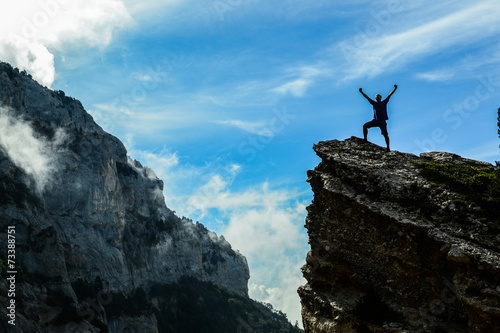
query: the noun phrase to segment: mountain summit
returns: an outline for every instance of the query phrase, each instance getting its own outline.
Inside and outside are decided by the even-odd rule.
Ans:
[[[387,153],[384,148],[353,137],[343,141],[324,141],[315,145],[314,150],[322,160],[316,168],[308,172],[308,180],[314,192],[314,199],[309,207],[306,222],[311,248],[303,272],[308,283],[299,289],[305,331],[313,333],[352,332],[500,332],[500,178],[497,170],[491,164],[467,159],[446,152],[428,152],[419,156],[394,151]]]

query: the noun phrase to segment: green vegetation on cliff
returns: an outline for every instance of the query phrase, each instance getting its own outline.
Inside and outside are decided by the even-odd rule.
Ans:
[[[480,168],[467,165],[448,163],[441,163],[432,161],[430,162],[418,162],[417,165],[419,167],[421,175],[434,182],[443,184],[451,190],[463,195],[464,200],[469,201],[472,206],[477,206],[481,208],[485,217],[496,219],[500,216],[500,169],[492,169]]]
[[[270,304],[264,304],[232,292],[213,283],[201,281],[193,277],[184,277],[176,283],[155,285],[147,292],[140,288],[128,296],[121,293],[107,293],[103,296],[101,281],[97,281],[94,285],[79,280],[72,285],[80,304],[84,304],[88,300],[103,300],[105,304],[102,304],[108,320],[125,315],[133,317],[137,316],[155,314],[160,332],[207,333],[224,333],[228,332],[255,333],[299,333],[304,331],[289,322],[285,314],[280,311],[274,310]],[[96,318],[79,318],[89,320],[96,327],[103,324]],[[72,315],[69,319],[74,322],[76,316]]]
[[[199,281],[195,278],[185,277],[175,284],[156,286],[151,289],[151,297],[160,296],[158,307],[155,312],[159,322],[158,326],[162,332],[211,333],[236,332],[269,333],[298,333],[303,331],[291,325],[283,312],[274,310],[270,304],[263,304],[229,291],[212,283]]]
[[[417,165],[420,170],[421,175],[435,183],[440,183],[451,190],[463,195],[464,200],[469,201],[471,206],[479,206],[483,211],[484,216],[497,221],[500,214],[500,161],[496,162],[497,168],[477,167],[465,164],[445,163],[441,163],[434,161],[429,162],[418,162]],[[500,137],[500,109],[499,107],[497,120],[498,130],[498,134]]]
[[[444,182],[453,190],[474,197],[481,197],[482,200],[494,200],[500,198],[500,170],[495,170],[479,168],[467,165],[461,165],[449,163],[427,162],[419,162],[418,164],[422,175],[431,180],[438,182]]]

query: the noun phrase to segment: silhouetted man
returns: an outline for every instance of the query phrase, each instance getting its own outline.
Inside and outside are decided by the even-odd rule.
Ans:
[[[390,142],[387,129],[387,125],[386,120],[388,120],[387,108],[387,104],[391,96],[393,95],[397,88],[397,85],[394,85],[394,88],[384,100],[382,100],[382,96],[378,93],[375,97],[376,101],[374,101],[367,96],[362,90],[362,88],[358,88],[361,93],[369,102],[373,107],[374,118],[368,122],[363,125],[363,130],[364,142],[367,142],[368,129],[374,127],[379,127],[383,136],[384,136],[387,147],[386,151],[390,152]]]

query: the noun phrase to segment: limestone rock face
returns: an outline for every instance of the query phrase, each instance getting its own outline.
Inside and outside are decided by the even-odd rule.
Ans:
[[[35,332],[42,323],[51,323],[51,331],[66,331],[58,322],[62,310],[55,305],[61,298],[68,299],[77,309],[82,305],[76,298],[73,286],[77,282],[83,285],[96,284],[107,293],[122,293],[126,296],[139,288],[147,291],[152,285],[174,282],[183,276],[192,276],[204,281],[213,282],[246,297],[248,290],[249,269],[245,258],[233,250],[228,242],[200,224],[178,216],[166,206],[162,192],[164,183],[157,178],[153,171],[128,157],[124,145],[115,137],[105,132],[84,109],[79,101],[41,86],[24,73],[20,73],[7,64],[0,63],[0,181],[0,249],[7,250],[7,226],[15,226],[16,244],[16,268],[20,271],[16,285],[18,302],[16,327]],[[123,332],[111,327],[129,327],[140,320],[123,316],[111,322],[110,331]],[[6,304],[7,280],[3,277],[0,282],[2,304]],[[142,327],[154,327],[156,320],[147,316],[137,331],[146,332]],[[74,323],[82,332],[93,331],[84,327],[88,322],[75,317]],[[108,323],[106,317],[94,309],[95,316],[105,327]],[[7,307],[1,306],[0,314],[5,317]],[[0,259],[5,263],[7,258],[3,254]]]
[[[485,217],[481,208],[465,200],[462,195],[451,190],[445,185],[431,182],[421,175],[415,161],[430,161],[468,165],[479,168],[494,169],[490,164],[466,159],[447,153],[426,153],[418,156],[393,151],[388,153],[380,147],[354,137],[343,141],[327,141],[316,144],[314,150],[322,160],[316,168],[307,173],[315,198],[309,207],[306,222],[311,248],[302,272],[309,283],[299,288],[305,332],[318,333],[347,332],[500,332],[500,258],[499,217]]]

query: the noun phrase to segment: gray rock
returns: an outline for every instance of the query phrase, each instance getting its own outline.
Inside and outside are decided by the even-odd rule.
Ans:
[[[415,161],[434,161],[467,165],[492,170],[492,164],[465,159],[449,153],[425,153],[420,157],[395,151],[387,153],[383,148],[370,143],[363,144],[361,139],[353,137],[344,141],[333,140],[318,143],[314,149],[322,161],[315,169],[308,172],[308,178],[314,193],[314,199],[309,207],[306,222],[311,247],[303,273],[308,283],[299,289],[305,332],[329,332],[493,332],[500,331],[500,295],[495,291],[500,282],[500,244],[497,232],[488,232],[490,226],[499,225],[499,218],[485,215],[480,210],[476,210],[459,194],[441,184],[433,184],[420,174]],[[450,203],[458,203],[451,210]]]
[[[20,73],[6,64],[0,62],[0,115],[7,126],[2,131],[16,129],[7,140],[19,135],[18,142],[0,144],[0,249],[7,249],[7,226],[16,226],[16,265],[22,272],[24,281],[16,284],[20,290],[18,296],[17,320],[32,332],[44,326],[44,332],[63,332],[65,325],[71,324],[75,330],[92,331],[79,317],[75,322],[56,325],[56,319],[64,310],[56,305],[60,298],[70,299],[75,308],[83,306],[76,297],[73,287],[77,280],[92,285],[98,282],[106,293],[120,292],[127,295],[140,287],[146,291],[153,285],[178,281],[184,275],[215,283],[241,295],[248,296],[249,269],[245,257],[232,249],[229,243],[200,224],[185,218],[180,218],[164,204],[163,183],[153,171],[128,157],[124,145],[115,137],[105,132],[84,109],[80,102],[64,94],[40,86],[27,75]],[[112,322],[117,327],[128,327],[140,321],[149,329],[140,331],[154,331],[156,319],[141,320],[124,316]],[[0,302],[7,305],[6,284],[1,284]],[[106,326],[108,319],[95,309],[93,315]],[[4,318],[7,310],[2,306],[0,313]],[[29,148],[23,142],[31,137]],[[25,155],[17,156],[25,149]]]

